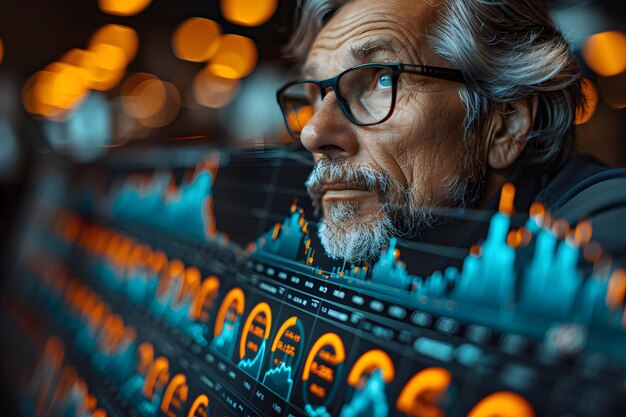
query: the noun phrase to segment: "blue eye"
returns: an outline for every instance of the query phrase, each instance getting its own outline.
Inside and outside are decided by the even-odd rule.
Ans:
[[[391,88],[393,83],[392,82],[392,76],[389,74],[384,73],[386,74],[381,74],[378,79],[378,87],[383,88]]]

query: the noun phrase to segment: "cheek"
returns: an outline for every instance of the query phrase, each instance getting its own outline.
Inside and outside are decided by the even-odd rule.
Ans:
[[[414,96],[399,102],[399,108],[395,118],[392,123],[394,136],[398,138],[404,138],[399,149],[408,161],[419,155],[435,161],[445,160],[453,152],[457,149],[462,132],[463,111],[458,109],[451,100],[442,99],[443,95],[437,94]]]
[[[465,110],[459,96],[450,92],[438,94],[412,94],[398,102],[397,114],[394,113],[394,124],[404,131],[410,131],[424,138],[423,145],[428,146],[444,146],[456,143],[459,136],[462,132],[462,124],[465,114]]]
[[[406,179],[407,185],[415,188],[418,194],[431,193],[436,195],[430,197],[437,199],[441,192],[437,188],[444,178],[454,172],[458,168],[460,156],[463,119],[465,114],[463,106],[458,96],[454,97],[452,93],[445,94],[415,95],[398,101],[396,111],[389,124],[387,131],[389,143],[393,143],[393,152],[398,164]]]

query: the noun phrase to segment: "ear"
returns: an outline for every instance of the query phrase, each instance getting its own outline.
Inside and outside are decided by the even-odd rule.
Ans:
[[[527,137],[535,121],[538,105],[538,96],[534,95],[533,96],[521,99],[511,103],[505,103],[499,106],[494,113],[488,125],[487,132],[487,160],[490,168],[497,170],[508,168],[520,157],[526,146],[527,142]]]

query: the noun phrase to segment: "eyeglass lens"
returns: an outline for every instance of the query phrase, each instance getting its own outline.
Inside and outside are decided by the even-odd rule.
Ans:
[[[339,79],[338,86],[339,93],[348,113],[357,123],[365,125],[378,123],[385,119],[391,111],[393,106],[393,73],[391,69],[380,67],[360,67],[347,72]],[[281,103],[287,124],[291,134],[298,138],[305,125],[313,116],[321,104],[321,95],[318,85],[314,83],[304,82],[291,86],[283,92]]]

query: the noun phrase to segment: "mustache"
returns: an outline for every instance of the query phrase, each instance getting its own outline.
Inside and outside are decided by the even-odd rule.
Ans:
[[[345,160],[332,160],[328,158],[324,158],[317,162],[305,183],[307,190],[313,201],[313,205],[317,213],[321,208],[321,201],[322,197],[330,184],[342,184],[356,189],[360,189],[378,193],[382,197],[390,190],[392,183],[390,176],[384,172],[380,170],[364,164],[355,164],[349,163]]]

